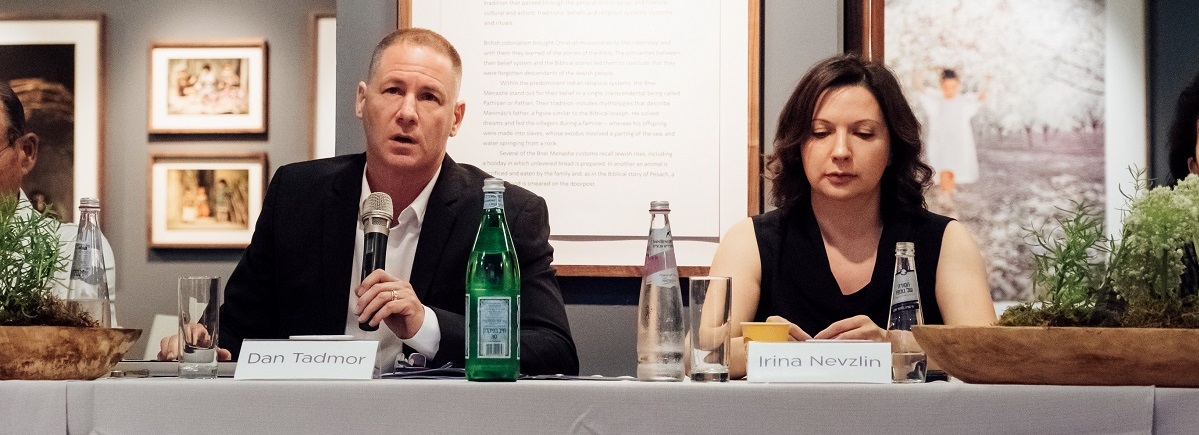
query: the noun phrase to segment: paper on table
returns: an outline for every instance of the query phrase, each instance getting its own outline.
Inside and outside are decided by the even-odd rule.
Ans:
[[[851,343],[870,342],[873,340],[859,339],[817,339],[814,338],[803,341],[805,342],[826,343]]]
[[[349,341],[355,338],[351,335],[293,335],[288,338],[292,340],[326,341]]]

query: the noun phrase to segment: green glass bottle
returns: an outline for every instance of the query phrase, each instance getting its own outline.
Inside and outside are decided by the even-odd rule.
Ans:
[[[466,379],[473,381],[515,381],[519,375],[520,295],[520,276],[519,263],[504,212],[503,197],[505,188],[503,180],[489,177],[483,184],[483,213],[475,243],[469,258],[466,273],[466,342],[467,352],[465,360]]]

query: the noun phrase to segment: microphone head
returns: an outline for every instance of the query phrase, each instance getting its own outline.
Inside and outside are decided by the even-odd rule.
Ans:
[[[393,215],[393,207],[392,200],[389,195],[383,192],[371,192],[363,202],[360,211],[360,219],[366,232],[386,232]],[[371,226],[382,226],[380,230],[372,231]]]

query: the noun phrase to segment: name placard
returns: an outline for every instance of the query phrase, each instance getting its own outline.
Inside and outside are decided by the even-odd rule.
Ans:
[[[822,383],[892,383],[890,343],[877,342],[814,341],[804,342],[764,342],[752,341],[748,343],[747,376],[748,382],[799,382]]]
[[[234,375],[236,379],[372,379],[378,343],[374,341],[275,340],[244,340]]]

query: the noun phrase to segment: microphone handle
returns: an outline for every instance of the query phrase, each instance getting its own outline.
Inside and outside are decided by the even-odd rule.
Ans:
[[[387,245],[387,234],[375,232],[368,232],[364,234],[364,245],[362,264],[361,279],[365,279],[372,272],[377,269],[385,269],[385,265]],[[360,323],[359,326],[362,331],[374,331],[378,329],[378,326],[372,326],[368,323]]]

